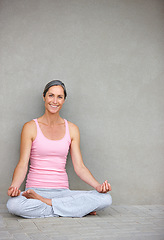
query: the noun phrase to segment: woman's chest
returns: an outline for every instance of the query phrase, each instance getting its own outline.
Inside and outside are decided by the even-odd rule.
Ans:
[[[51,140],[38,138],[33,142],[31,150],[31,156],[33,156],[39,158],[57,157],[59,157],[66,158],[68,154],[70,144],[68,140],[65,137],[64,139],[55,141],[56,140]]]
[[[63,124],[61,125],[52,127],[41,125],[40,124],[40,129],[43,135],[47,138],[51,140],[62,140],[60,139],[64,138],[66,132],[65,125]]]

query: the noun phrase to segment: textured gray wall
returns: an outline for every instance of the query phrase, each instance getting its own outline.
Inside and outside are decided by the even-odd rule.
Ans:
[[[19,159],[20,132],[24,123],[43,114],[44,108],[42,97],[42,91],[46,83],[53,79],[60,79],[65,82],[68,92],[68,98],[62,111],[62,116],[78,125],[81,132],[81,146],[83,158],[86,165],[100,182],[108,179],[113,187],[112,194],[114,204],[164,204],[164,191],[163,184],[164,180],[163,167],[164,149],[163,145],[164,135],[164,103],[163,99],[164,85],[163,77],[164,73],[164,35],[163,20],[164,1],[157,0],[27,0],[0,0],[0,30],[1,34],[0,51],[0,107],[1,115],[0,120],[1,132],[0,155],[0,201],[4,202],[7,198],[6,191],[11,182],[12,173]],[[71,189],[92,189],[82,182],[74,173],[70,157],[69,156],[67,166]]]

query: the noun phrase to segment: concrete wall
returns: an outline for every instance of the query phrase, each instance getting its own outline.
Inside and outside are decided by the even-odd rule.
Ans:
[[[164,73],[164,35],[163,20],[164,1],[159,0],[29,0],[0,0],[0,30],[1,34],[0,49],[0,109],[1,113],[0,120],[1,132],[0,155],[0,201],[5,202],[7,198],[6,192],[10,184],[13,171],[19,159],[20,132],[24,123],[43,114],[44,106],[42,99],[42,92],[46,83],[53,79],[60,79],[65,82],[68,93],[68,98],[62,111],[62,116],[78,125],[81,132],[81,146],[83,158],[86,165],[101,183],[107,178],[113,187],[112,194],[114,204],[164,204],[164,190],[163,186],[164,178],[163,170],[164,160],[164,123],[164,103],[163,99],[164,87],[163,77]],[[82,182],[74,173],[70,157],[69,156],[67,166],[71,189],[92,189]]]

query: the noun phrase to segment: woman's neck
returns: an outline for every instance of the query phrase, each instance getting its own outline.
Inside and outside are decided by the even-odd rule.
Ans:
[[[59,113],[55,114],[52,114],[48,112],[44,112],[46,113],[40,118],[41,121],[50,126],[53,126],[54,125],[63,123],[63,119],[60,117]]]

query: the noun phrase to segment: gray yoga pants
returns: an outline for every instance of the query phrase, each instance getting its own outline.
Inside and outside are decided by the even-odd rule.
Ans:
[[[40,195],[45,198],[52,199],[52,206],[50,206],[37,199],[28,199],[21,195],[17,197],[12,197],[8,200],[7,205],[8,211],[12,214],[20,216],[26,218],[34,218],[55,217],[60,217],[58,216],[67,217],[82,217],[94,211],[98,211],[103,209],[107,207],[112,204],[112,199],[109,193],[99,193],[95,190],[91,191],[78,191],[67,189],[48,189],[34,188],[30,188]]]

